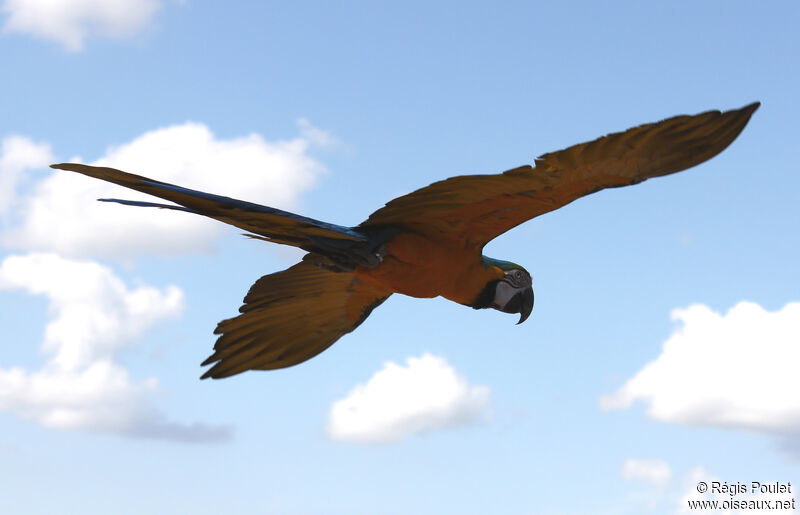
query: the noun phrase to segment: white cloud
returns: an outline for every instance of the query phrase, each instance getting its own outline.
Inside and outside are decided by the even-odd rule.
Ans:
[[[74,261],[53,253],[74,258],[95,255],[130,257],[132,253],[183,253],[212,248],[225,225],[198,215],[96,202],[101,197],[154,200],[136,192],[71,173],[46,169],[45,179],[30,183],[21,197],[17,192],[28,170],[42,168],[55,161],[48,146],[22,137],[5,138],[0,153],[0,214],[4,223],[0,241],[11,248],[47,252],[9,257],[0,263],[0,289],[47,296],[51,312],[41,347],[47,359],[39,369],[26,369],[0,363],[0,409],[48,427],[109,432],[122,435],[193,441],[219,440],[230,435],[226,428],[172,422],[157,408],[158,382],[155,378],[135,379],[115,359],[121,349],[134,343],[150,326],[182,311],[182,292],[176,287],[129,286],[107,268],[93,262]],[[122,145],[112,147],[93,164],[111,166],[186,186],[290,209],[300,193],[311,186],[323,167],[306,153],[310,145],[327,145],[334,140],[302,119],[299,123],[300,137],[270,143],[258,135],[219,140],[203,124],[189,123],[150,131]]]
[[[49,145],[42,143],[37,143],[27,138],[19,136],[10,136],[3,139],[0,145],[0,216],[9,211],[16,199],[15,195],[17,186],[24,172],[33,169],[42,168],[53,162],[53,157]]]
[[[296,121],[300,129],[302,137],[313,144],[321,146],[335,146],[338,142],[330,132],[317,128],[305,118],[300,118]]]
[[[177,316],[183,310],[183,293],[173,285],[161,290],[148,286],[129,288],[107,268],[96,263],[72,261],[50,254],[30,254],[23,256],[9,256],[0,265],[0,290],[21,290],[34,295],[44,295],[49,299],[51,318],[46,327],[42,349],[48,358],[41,369],[31,372],[18,367],[0,368],[0,409],[51,428],[102,431],[128,436],[164,438],[182,440],[210,440],[224,438],[227,430],[201,425],[185,425],[169,422],[151,400],[159,384],[154,377],[138,383],[133,382],[125,369],[113,361],[117,352],[134,341],[151,326],[162,319]]]
[[[662,487],[669,483],[672,476],[672,472],[668,464],[661,460],[644,460],[628,459],[623,463],[622,472],[623,479],[642,481],[649,483],[653,485]]]
[[[54,171],[34,186],[30,195],[21,199],[19,211],[22,223],[7,230],[1,241],[11,248],[39,251],[53,251],[71,257],[106,256],[127,256],[138,253],[175,254],[208,250],[214,246],[216,236],[224,233],[225,225],[201,216],[186,213],[97,202],[96,198],[111,198],[159,200],[112,184],[65,171]],[[231,139],[217,139],[204,124],[188,123],[147,132],[128,143],[110,148],[103,157],[91,164],[113,167],[183,186],[287,209],[291,208],[299,194],[309,188],[325,168],[306,154],[310,144],[322,142],[319,134],[270,143],[257,134]],[[311,125],[302,126],[303,133],[309,133]]]
[[[407,358],[405,367],[388,361],[366,384],[359,384],[343,399],[334,402],[330,410],[327,430],[330,437],[339,440],[366,443],[375,443],[399,441],[412,434],[469,424],[483,417],[490,401],[490,389],[485,386],[472,386],[449,365],[445,359],[427,353],[417,358],[413,357]]]
[[[0,10],[8,16],[3,27],[5,31],[27,34],[40,38],[54,41],[73,52],[81,50],[87,37],[97,35],[107,37],[126,37],[134,34],[146,26],[161,7],[161,0],[4,0]]]
[[[638,400],[648,403],[648,415],[659,421],[685,424],[726,427],[773,433],[785,436],[800,434],[800,376],[797,372],[800,361],[800,303],[790,303],[778,311],[769,312],[752,302],[740,302],[724,315],[717,313],[702,304],[672,311],[672,319],[682,322],[665,343],[661,355],[648,364],[618,390],[601,398],[600,405],[602,409],[625,409]]]

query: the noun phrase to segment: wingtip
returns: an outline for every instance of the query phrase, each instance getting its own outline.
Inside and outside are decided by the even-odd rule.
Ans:
[[[227,372],[223,372],[219,371],[216,365],[211,367],[211,368],[207,370],[200,376],[200,380],[212,379],[216,380],[225,378],[240,372],[233,373]]]
[[[215,354],[213,354],[206,359],[199,365],[202,367],[212,365],[211,368],[207,369],[200,377],[201,380],[209,379],[218,379],[226,376],[219,374],[218,366],[220,358],[215,356]]]
[[[737,109],[731,109],[730,111],[723,113],[723,116],[732,120],[731,127],[735,129],[735,133],[728,143],[729,145],[741,133],[749,122],[754,112],[760,107],[761,103],[760,101],[756,101]]]
[[[750,115],[756,111],[761,105],[761,101],[755,101],[739,109],[749,115]]]
[[[49,168],[76,172],[86,174],[87,170],[91,170],[93,167],[86,165],[78,163],[59,163],[55,164],[51,164]]]
[[[214,366],[209,369],[204,371],[204,372],[200,377],[201,380],[203,380],[211,378],[216,378],[214,374]],[[209,359],[208,357],[200,366],[206,366],[214,362]]]

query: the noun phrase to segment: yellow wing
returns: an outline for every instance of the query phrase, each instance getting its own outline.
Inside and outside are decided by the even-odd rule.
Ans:
[[[240,309],[241,315],[220,322],[214,332],[220,335],[214,347],[215,352],[201,365],[216,364],[203,374],[202,378],[223,378],[252,369],[269,370],[289,367],[310,359],[328,348],[342,336],[352,331],[366,319],[374,308],[381,304],[391,294],[361,282],[349,273],[336,273],[321,269],[308,262],[301,262],[286,270],[261,277],[250,289]]]
[[[452,177],[393,200],[374,213],[358,227],[365,228],[386,225],[394,225],[439,239],[446,239],[459,245],[481,247],[499,235],[530,219],[563,206],[581,197],[606,188],[632,185],[653,177],[666,175],[686,169],[708,160],[723,150],[737,137],[760,104],[756,102],[740,109],[725,112],[711,111],[692,116],[682,115],[612,134],[556,152],[545,154],[535,160],[535,168],[527,165],[494,175],[477,175]]]

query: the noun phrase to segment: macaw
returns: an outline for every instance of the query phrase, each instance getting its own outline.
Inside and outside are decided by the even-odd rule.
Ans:
[[[679,172],[713,158],[735,140],[760,104],[756,102],[738,109],[672,117],[540,156],[533,164],[514,168],[499,174],[455,176],[392,200],[355,227],[335,225],[266,206],[189,189],[110,168],[71,163],[53,164],[53,168],[76,172],[168,200],[174,204],[108,199],[98,200],[128,205],[163,208],[207,216],[248,231],[248,236],[300,248],[307,252],[301,261],[288,269],[261,277],[250,288],[236,317],[220,321],[213,333],[218,334],[213,353],[200,366],[212,365],[200,378],[223,378],[249,370],[269,370],[293,366],[314,357],[360,325],[372,311],[394,293],[420,298],[442,297],[475,309],[489,308],[520,315],[518,324],[527,320],[533,308],[534,297],[531,274],[519,264],[484,256],[481,249],[491,240],[518,225],[602,189],[636,184],[650,178]]]

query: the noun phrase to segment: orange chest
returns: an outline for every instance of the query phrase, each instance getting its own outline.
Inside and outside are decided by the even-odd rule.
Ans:
[[[489,280],[502,277],[502,271],[493,267],[488,268],[482,264],[480,252],[473,249],[461,249],[411,233],[404,233],[397,236],[386,245],[386,253],[381,264],[372,269],[359,268],[354,272],[363,279],[377,284],[394,292],[416,297],[425,298],[441,296],[462,304],[469,304],[476,298]]]

